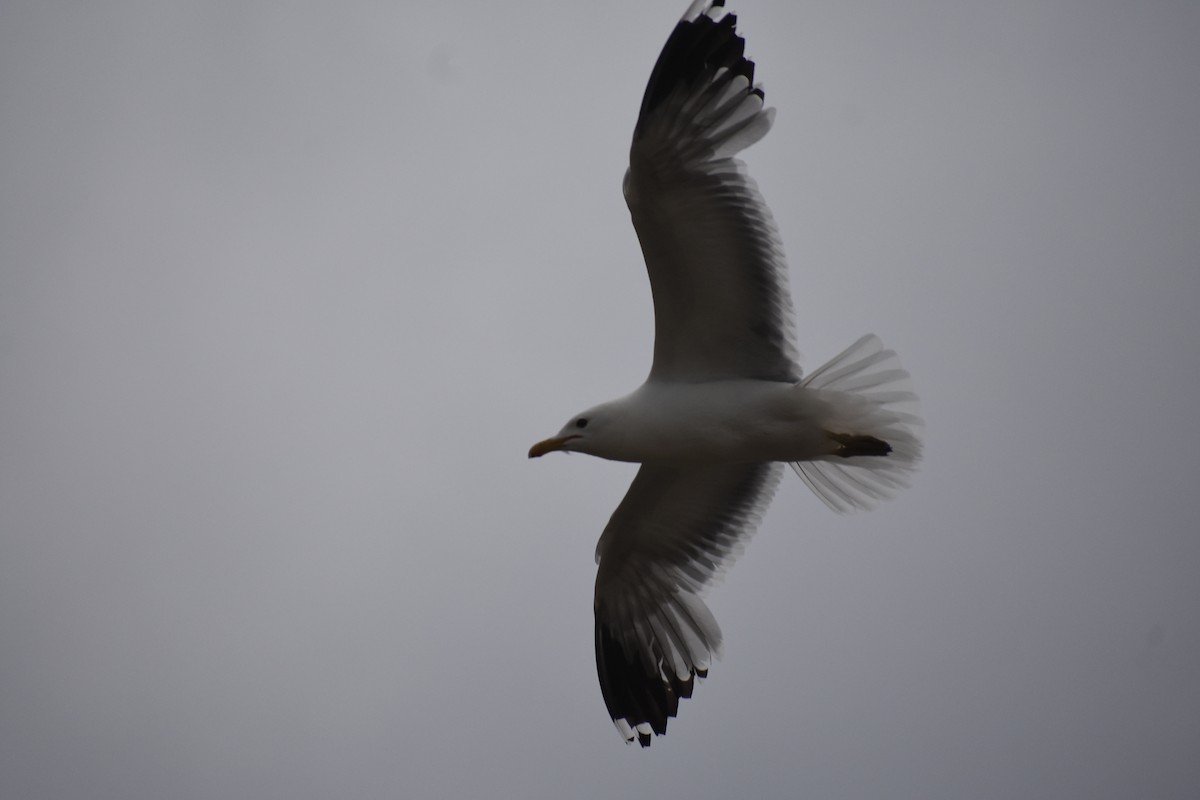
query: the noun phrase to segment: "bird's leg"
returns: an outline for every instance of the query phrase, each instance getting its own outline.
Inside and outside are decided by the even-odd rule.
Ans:
[[[892,452],[892,446],[881,439],[868,435],[842,434],[829,432],[828,437],[839,445],[833,454],[840,457],[847,458],[858,456],[885,456]]]

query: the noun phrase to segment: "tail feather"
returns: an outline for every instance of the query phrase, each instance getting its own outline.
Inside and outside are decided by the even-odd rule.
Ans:
[[[815,494],[832,509],[839,512],[869,508],[906,486],[923,452],[919,434],[923,424],[910,376],[901,366],[895,352],[885,348],[877,336],[871,334],[863,337],[802,381],[801,386],[825,395],[833,410],[825,425],[834,439],[843,445],[830,454],[811,461],[792,462],[791,466]],[[864,444],[872,439],[887,444],[890,450]]]

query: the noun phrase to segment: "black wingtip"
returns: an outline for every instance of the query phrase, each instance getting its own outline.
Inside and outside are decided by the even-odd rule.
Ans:
[[[694,17],[680,20],[665,44],[653,69],[645,90],[635,130],[635,137],[640,134],[645,120],[680,84],[687,85],[700,78],[709,79],[718,70],[724,68],[736,75],[742,75],[753,86],[754,63],[744,56],[745,41],[736,31],[737,15],[729,12],[715,20],[707,14],[708,8],[725,6],[715,0]],[[754,89],[755,93],[762,97],[762,90]]]
[[[599,683],[607,710],[614,721],[623,720],[633,731],[642,748],[650,745],[652,734],[639,727],[648,725],[654,735],[665,735],[669,719],[677,716],[679,700],[692,697],[695,676],[706,676],[707,670],[695,670],[685,679],[680,679],[658,659],[653,670],[632,654],[627,653],[619,641],[606,626],[597,621],[595,631],[596,658]]]

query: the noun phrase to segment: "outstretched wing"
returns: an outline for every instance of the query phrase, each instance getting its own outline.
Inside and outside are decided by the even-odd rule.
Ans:
[[[597,548],[598,571],[594,599],[596,657],[600,687],[609,712],[619,732],[629,742],[636,737],[642,746],[649,746],[652,734],[664,735],[668,718],[676,715],[680,698],[690,697],[696,676],[703,678],[721,643],[720,629],[699,594],[735,558],[758,523],[773,494],[783,468],[778,464],[682,464],[644,463],[601,536]]]
[[[672,380],[707,380],[739,378],[791,381],[800,379],[792,342],[792,309],[782,245],[769,210],[735,154],[767,135],[774,111],[763,107],[764,91],[753,83],[754,64],[743,56],[744,41],[736,32],[736,15],[721,15],[722,0],[693,3],[664,46],[647,85],[632,142],[624,192],[645,257],[654,300],[656,335],[651,377]]]

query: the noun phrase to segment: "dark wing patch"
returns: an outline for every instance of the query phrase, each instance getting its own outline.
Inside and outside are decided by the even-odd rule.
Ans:
[[[681,85],[692,85],[706,82],[717,69],[726,68],[734,75],[744,76],[749,84],[753,85],[754,63],[744,57],[745,41],[736,32],[737,15],[728,13],[716,21],[707,14],[710,8],[724,8],[724,0],[715,0],[693,19],[681,18],[664,46],[652,71],[645,90],[634,135],[635,141],[642,133],[645,122],[662,103]],[[762,96],[761,90],[755,89],[758,94]]]
[[[684,681],[672,674],[663,674],[660,668],[649,673],[629,657],[608,626],[597,619],[595,627],[595,647],[598,676],[607,710],[614,721],[623,719],[629,722],[642,747],[649,747],[652,734],[637,730],[641,723],[648,723],[654,734],[665,735],[668,717],[676,717],[680,699],[692,697],[695,676],[705,677],[707,670],[696,670]]]

